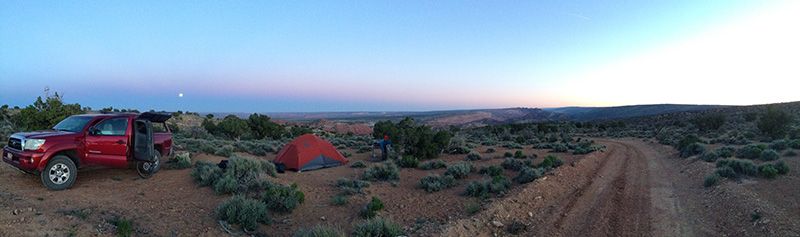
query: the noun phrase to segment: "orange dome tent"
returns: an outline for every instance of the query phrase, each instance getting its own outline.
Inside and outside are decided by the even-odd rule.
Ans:
[[[273,162],[279,165],[284,165],[286,170],[304,171],[338,166],[348,163],[347,159],[342,156],[334,147],[331,143],[320,138],[312,134],[306,134],[298,137],[283,147]]]

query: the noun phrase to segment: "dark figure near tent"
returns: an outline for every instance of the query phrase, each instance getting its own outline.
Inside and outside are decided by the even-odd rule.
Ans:
[[[381,154],[382,160],[386,160],[388,156],[388,146],[392,145],[388,135],[384,135],[384,136],[383,140],[379,143],[381,150]]]

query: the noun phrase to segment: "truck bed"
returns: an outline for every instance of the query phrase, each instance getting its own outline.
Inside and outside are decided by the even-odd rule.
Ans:
[[[157,149],[161,152],[162,156],[166,156],[170,153],[172,146],[172,136],[171,132],[156,132],[154,133],[153,134],[153,141]]]

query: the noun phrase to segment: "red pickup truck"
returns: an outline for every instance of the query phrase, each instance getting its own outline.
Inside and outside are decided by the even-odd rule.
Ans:
[[[10,136],[8,143],[3,149],[3,161],[27,173],[38,174],[46,188],[53,190],[62,190],[71,187],[77,178],[77,169],[92,166],[101,166],[113,168],[128,168],[135,165],[140,175],[146,178],[158,171],[161,157],[170,155],[172,150],[172,136],[165,122],[171,115],[163,113],[143,113],[141,114],[87,114],[70,116],[54,126],[52,130],[16,133]]]

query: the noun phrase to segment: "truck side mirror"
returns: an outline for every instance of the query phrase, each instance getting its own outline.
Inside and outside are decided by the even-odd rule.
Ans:
[[[99,129],[95,127],[90,127],[88,131],[90,135],[95,135],[99,134]]]

